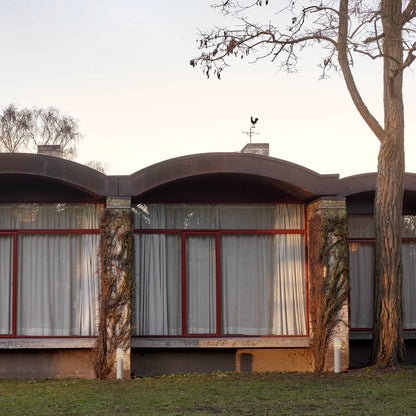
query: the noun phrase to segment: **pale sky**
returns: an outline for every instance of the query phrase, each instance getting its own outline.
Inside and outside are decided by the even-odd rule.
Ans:
[[[309,50],[299,65],[299,72],[295,74],[278,73],[277,65],[267,61],[255,64],[231,61],[221,80],[204,78],[200,68],[191,68],[189,60],[199,54],[196,45],[198,29],[205,29],[222,24],[223,18],[211,8],[208,0],[0,0],[2,20],[0,31],[2,58],[0,85],[0,106],[5,107],[11,103],[24,107],[56,107],[77,119],[84,137],[78,147],[77,162],[100,161],[108,165],[110,175],[130,174],[152,164],[181,155],[210,152],[233,152],[241,150],[249,139],[241,132],[250,130],[250,116],[259,117],[258,132],[253,141],[270,143],[271,156],[302,165],[319,173],[338,173],[343,176],[375,171],[377,164],[378,142],[355,109],[340,76],[334,73],[330,80],[320,80],[319,62],[320,50]],[[405,75],[406,141],[406,171],[416,173],[416,67]],[[370,109],[382,125],[381,86],[381,72],[369,62],[360,64],[358,83]]]

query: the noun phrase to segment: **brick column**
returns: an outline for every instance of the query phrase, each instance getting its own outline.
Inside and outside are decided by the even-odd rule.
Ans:
[[[99,378],[116,378],[117,359],[116,354],[118,348],[122,348],[124,352],[123,363],[123,378],[130,378],[131,312],[132,272],[133,262],[133,247],[131,202],[130,198],[107,197],[106,209],[101,222],[100,265],[101,284],[100,301],[100,318],[96,352],[96,373]]]
[[[321,262],[320,255],[320,251],[322,244],[322,233],[321,229],[324,218],[334,216],[346,218],[346,210],[345,199],[339,199],[321,198],[310,203],[307,207],[307,221],[308,225],[307,229],[308,263],[308,280],[310,328],[310,332],[313,340],[314,332],[314,322],[319,319],[320,311],[316,301],[317,293],[314,289],[321,285],[325,277],[328,272],[325,267]],[[348,317],[348,302],[346,301],[339,312],[337,317],[340,321],[333,330],[327,346],[321,348],[326,348],[324,371],[333,371],[333,343],[335,338],[341,339],[341,350],[342,370],[345,371],[349,366],[349,340]],[[331,236],[326,237],[331,239]]]

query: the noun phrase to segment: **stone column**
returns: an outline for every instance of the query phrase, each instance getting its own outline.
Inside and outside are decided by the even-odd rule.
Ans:
[[[320,254],[323,242],[322,229],[322,225],[326,218],[345,218],[346,214],[346,208],[345,199],[320,198],[310,203],[307,207],[307,221],[308,225],[307,229],[308,263],[308,290],[310,326],[310,331],[312,339],[312,350],[314,353],[314,366],[316,370],[323,366],[323,371],[333,371],[333,347],[334,339],[339,338],[341,341],[341,353],[342,372],[349,368],[349,341],[348,318],[348,299],[345,300],[342,307],[339,311],[337,317],[338,322],[333,329],[328,339],[325,339],[326,333],[321,333],[319,341],[314,337],[320,330],[315,328],[320,323],[323,316],[325,316],[325,309],[322,302],[318,301],[323,298],[321,292],[323,283],[331,269],[334,259],[329,258],[329,266],[323,263]],[[327,234],[326,239],[333,239],[333,236]]]
[[[133,283],[132,269],[133,265],[133,243],[131,198],[107,197],[106,210],[101,221],[100,264],[100,274],[101,278],[99,335],[97,341],[95,366],[97,377],[102,378],[114,378],[116,374],[117,359],[116,355],[118,347],[124,350],[123,364],[123,378],[130,378],[131,312],[131,302]]]

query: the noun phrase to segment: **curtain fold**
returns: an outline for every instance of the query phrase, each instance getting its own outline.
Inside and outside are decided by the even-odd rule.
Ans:
[[[10,334],[12,331],[12,307],[13,273],[13,236],[0,235],[0,334]]]
[[[203,235],[201,236],[188,236],[186,240],[186,265],[187,279],[186,283],[187,291],[187,332],[191,334],[212,334],[216,332],[216,254],[215,237]]]
[[[180,335],[182,331],[181,292],[181,239],[178,235],[144,234],[135,236],[135,280],[133,320],[134,331],[135,335]]]
[[[220,301],[221,319],[221,335],[306,335],[306,322],[305,243],[303,234],[245,233],[239,230],[304,230],[304,206],[300,204],[140,204],[135,207],[135,227],[144,230],[177,230],[177,234],[164,233],[136,234],[135,239],[135,323],[137,335],[182,335],[181,302],[186,302],[186,334],[214,334],[220,329],[216,327],[216,304]],[[185,246],[182,248],[181,235],[188,230],[228,230],[220,236],[220,259],[216,258],[216,236],[201,233],[185,234]],[[216,300],[216,268],[218,263],[220,271],[220,287],[221,299]],[[181,299],[182,267],[186,272],[186,299]],[[182,266],[181,249],[186,253],[186,264]]]
[[[94,229],[99,228],[99,222],[103,209],[103,205],[99,204],[68,204],[62,203],[60,204],[10,204],[0,205],[0,229]]]
[[[27,235],[19,236],[18,243],[18,274],[19,278],[18,291],[17,335],[36,336],[88,336],[97,334],[98,287],[98,267],[97,260],[99,236],[95,235]]]
[[[373,283],[374,253],[374,248],[372,244],[356,243],[351,243],[349,247],[350,275],[350,292],[351,328],[372,328]]]

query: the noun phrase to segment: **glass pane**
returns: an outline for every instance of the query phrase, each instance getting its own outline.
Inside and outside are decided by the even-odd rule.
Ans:
[[[301,335],[306,334],[305,286],[305,266],[304,239],[302,235],[235,235],[221,237],[221,289],[222,333],[228,335]]]
[[[95,229],[99,228],[100,217],[105,206],[97,204],[12,204],[8,205],[0,205],[0,229]]]
[[[373,283],[374,246],[372,244],[356,243],[350,243],[349,248],[350,274],[350,294],[351,316],[351,328],[372,328]]]
[[[181,288],[181,235],[147,234],[142,235],[135,235],[135,287],[133,297],[133,334],[138,335],[182,335]]]
[[[0,235],[0,334],[11,334],[12,330],[12,302],[13,280],[13,236]]]
[[[297,204],[139,204],[133,208],[135,215],[135,227],[143,229],[256,229],[304,229],[304,206]]]
[[[187,332],[190,334],[209,334],[216,333],[216,261],[215,240],[215,236],[188,236],[186,242],[187,302]]]
[[[404,329],[416,329],[416,304],[415,300],[416,296],[416,243],[412,242],[413,243],[403,243],[402,246],[403,272],[403,286],[402,290],[403,302],[403,325]]]
[[[348,216],[348,234],[349,238],[375,238],[374,220],[373,216],[354,216]]]
[[[98,251],[99,235],[25,235],[18,238],[18,282],[17,329],[18,335],[39,336],[88,336],[97,334],[97,319],[99,286],[98,267]]]

